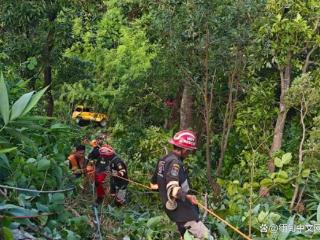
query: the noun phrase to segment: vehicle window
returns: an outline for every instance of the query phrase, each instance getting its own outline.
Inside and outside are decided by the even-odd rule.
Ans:
[[[79,108],[79,107],[74,110],[80,112],[82,111],[82,108]]]
[[[83,108],[83,111],[86,112],[90,112],[90,109],[88,108]]]

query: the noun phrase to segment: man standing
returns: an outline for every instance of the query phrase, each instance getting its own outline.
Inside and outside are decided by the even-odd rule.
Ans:
[[[114,153],[113,148],[109,145],[105,144],[98,149],[99,151],[99,156],[96,161],[95,166],[95,182],[97,198],[96,201],[97,204],[101,204],[103,201],[105,194],[104,182],[106,177],[110,174],[110,161],[114,155]]]
[[[127,167],[124,161],[116,155],[115,154],[111,160],[111,162],[110,166],[112,174],[111,181],[111,185],[110,194],[115,197],[115,201],[116,205],[120,206],[124,204],[125,204],[126,196],[128,181],[127,182],[128,176]]]
[[[105,190],[103,184],[108,174],[112,173],[110,181],[110,192],[111,196],[115,196],[115,201],[117,205],[121,205],[125,203],[126,190],[128,184],[127,177],[128,179],[127,171],[127,167],[123,160],[120,159],[115,153],[113,149],[110,145],[105,144],[99,148],[100,157],[96,163],[96,173],[95,178],[97,198],[96,203],[99,204],[103,201],[105,194]]]
[[[72,171],[73,173],[76,177],[80,177],[85,170],[85,157],[84,159],[85,151],[85,146],[83,145],[78,145],[75,150],[75,151],[70,154],[68,158],[69,162],[69,167]]]
[[[99,149],[103,144],[105,140],[105,136],[103,135],[101,135],[99,136],[95,139],[90,142],[90,144],[93,148],[91,152],[89,153],[88,158],[91,161],[97,160],[100,156]]]
[[[195,239],[213,239],[208,229],[199,219],[199,211],[197,206],[197,200],[195,196],[189,194],[190,186],[188,178],[188,174],[184,166],[183,161],[192,151],[197,149],[196,144],[196,138],[194,132],[187,130],[182,130],[175,134],[173,138],[168,142],[174,146],[173,151],[159,160],[157,164],[157,167],[151,181],[153,185],[157,184],[159,189],[160,198],[166,213],[171,220],[176,223],[178,230],[183,237],[187,230]]]

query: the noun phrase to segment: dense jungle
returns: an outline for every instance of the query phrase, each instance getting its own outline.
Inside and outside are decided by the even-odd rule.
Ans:
[[[0,2],[0,240],[23,239],[78,239],[145,240],[198,239],[187,233],[181,237],[176,226],[166,215],[157,190],[150,188],[150,181],[160,158],[173,150],[169,141],[181,129],[195,132],[197,149],[182,162],[188,172],[192,194],[197,197],[201,220],[216,240],[265,239],[289,240],[320,239],[320,1],[315,0],[4,0]],[[87,173],[75,178],[67,157],[80,145],[85,146],[85,157],[93,150],[90,143],[101,135],[126,164],[128,175],[126,202],[119,207],[108,190],[101,205],[96,206],[96,182]],[[104,186],[107,190],[110,184],[106,180]]]

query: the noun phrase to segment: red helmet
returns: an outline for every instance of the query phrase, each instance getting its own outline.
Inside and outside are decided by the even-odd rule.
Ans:
[[[177,132],[172,139],[169,140],[169,143],[181,148],[183,148],[189,150],[193,150],[197,149],[196,144],[196,138],[195,134],[191,131],[187,130],[183,130],[178,132]]]
[[[114,152],[113,148],[109,145],[106,144],[104,145],[99,148],[99,152],[102,157],[111,157],[114,153]]]

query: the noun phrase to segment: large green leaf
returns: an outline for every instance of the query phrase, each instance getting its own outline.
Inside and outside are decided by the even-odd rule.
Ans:
[[[1,149],[0,147],[0,154],[3,153],[7,153],[12,151],[18,148],[16,147],[11,147],[13,148],[9,148]]]
[[[156,216],[154,217],[153,217],[148,220],[146,225],[149,227],[155,226],[159,224],[163,218],[162,216]]]
[[[286,240],[290,233],[290,231],[281,231],[280,235],[278,237],[279,240]],[[288,219],[287,224],[289,226],[294,226],[294,222],[295,216],[296,215],[292,216]]]
[[[0,78],[0,113],[2,116],[4,122],[6,125],[9,121],[9,113],[10,115],[9,108],[9,102],[7,90],[4,80],[2,72],[1,71]]]
[[[282,170],[281,169],[277,175],[277,177],[284,179],[288,179],[288,175],[287,172],[286,172]]]
[[[41,159],[38,163],[37,168],[38,170],[43,171],[48,170],[50,167],[50,161],[46,159]]]
[[[287,153],[283,155],[281,159],[283,164],[284,165],[290,163],[290,162],[292,158],[292,154],[291,153]]]
[[[13,234],[12,233],[10,229],[6,227],[3,227],[2,230],[4,236],[4,240],[14,240]]]
[[[8,159],[6,155],[2,153],[0,153],[0,167],[10,168],[8,167],[10,167]]]
[[[307,178],[310,174],[311,170],[309,169],[304,169],[301,174],[301,175],[303,178]]]
[[[26,209],[22,207],[16,205],[10,204],[0,204],[0,212],[4,212],[14,216],[33,216],[38,214],[38,211],[34,210],[35,209],[29,210],[31,209]]]
[[[1,146],[6,145],[10,145],[10,143],[8,139],[2,136],[0,136],[0,145],[3,145]]]
[[[33,210],[26,209],[21,207],[16,207],[18,208],[12,208],[7,210],[6,212],[11,215],[16,216],[33,216],[37,215],[37,211]]]
[[[227,230],[226,229],[224,224],[217,222],[216,224],[218,231],[219,232],[221,236],[225,236],[228,238],[226,239],[231,239],[231,238]]]
[[[275,159],[275,163],[276,167],[282,168],[283,167],[283,163],[281,159],[277,157]]]
[[[29,112],[38,102],[48,88],[50,86],[48,86],[46,87],[35,94],[33,95],[29,103],[26,107],[22,114],[20,115],[23,116]]]
[[[194,240],[193,236],[188,232],[190,231],[186,231],[183,237],[184,237],[184,240]]]
[[[64,204],[65,197],[63,193],[54,193],[52,196],[51,200],[50,198],[51,202],[52,202],[56,204]]]
[[[264,186],[268,187],[272,185],[273,183],[273,182],[270,178],[267,178],[263,179],[260,183],[261,186]]]
[[[67,239],[72,240],[78,240],[81,238],[79,236],[72,231],[65,229],[65,230],[68,234],[67,235]]]
[[[0,211],[4,210],[11,209],[19,207],[19,206],[11,204],[8,204],[0,203]]]
[[[11,139],[15,138],[16,141],[20,142],[24,142],[26,145],[27,146],[31,148],[35,148],[36,146],[35,142],[30,138],[26,135],[22,134],[20,130],[19,132],[17,129],[9,127],[8,127],[4,130],[9,136],[10,134]]]
[[[23,95],[14,103],[12,107],[11,112],[10,120],[13,120],[17,118],[21,115],[32,98],[34,91],[27,93]]]

